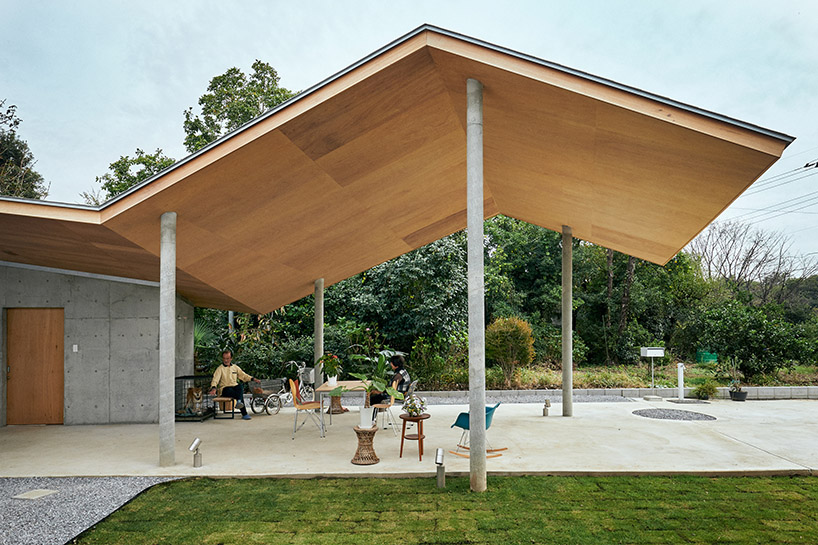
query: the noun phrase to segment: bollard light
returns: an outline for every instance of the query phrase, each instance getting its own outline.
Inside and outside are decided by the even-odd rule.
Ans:
[[[437,466],[437,488],[445,488],[445,475],[444,456],[444,450],[441,448],[436,448],[435,463]]]
[[[201,444],[201,440],[197,436],[193,441],[189,447],[189,450],[194,453],[194,458],[193,467],[202,467],[202,456],[200,452],[199,453],[199,448]]]

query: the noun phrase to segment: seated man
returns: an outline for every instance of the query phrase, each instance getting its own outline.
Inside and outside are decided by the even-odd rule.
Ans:
[[[403,355],[397,354],[390,359],[390,365],[395,373],[392,380],[393,382],[397,382],[396,389],[399,392],[405,394],[408,390],[411,383],[411,379],[409,374],[405,367],[405,361]],[[370,405],[381,403],[389,400],[390,396],[387,392],[372,391],[370,395]]]
[[[232,364],[232,352],[226,349],[222,354],[222,365],[214,373],[211,385],[210,396],[215,395],[217,387],[221,387],[221,396],[226,397],[230,397],[236,400],[236,406],[240,411],[244,420],[250,420],[251,418],[247,413],[243,400],[243,388],[239,383],[239,381],[249,382],[250,381],[260,382],[260,380],[252,377],[243,372],[239,366]]]

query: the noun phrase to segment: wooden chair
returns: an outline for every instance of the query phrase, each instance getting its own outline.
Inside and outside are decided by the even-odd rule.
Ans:
[[[466,412],[461,412],[451,427],[460,427],[463,431],[457,446],[457,451],[448,451],[456,455],[468,458],[468,454],[460,452],[460,449],[469,450],[469,440],[470,426],[469,417],[470,413]],[[493,418],[493,414],[500,404],[499,402],[492,407],[486,407],[486,417],[485,415],[486,430],[490,428]],[[488,458],[498,457],[502,455],[498,453],[507,450],[507,448],[491,448],[487,437],[486,439]]]
[[[394,396],[390,396],[389,402],[383,402],[372,405],[372,408],[377,408],[379,412],[383,414],[382,423],[381,427],[385,429],[387,422],[391,425],[394,436],[397,436],[397,424],[391,411],[391,407],[393,406],[395,400]],[[397,389],[398,382],[396,379],[391,386],[393,389]]]
[[[295,434],[306,422],[309,417],[315,424],[319,428],[320,436],[324,438],[324,431],[321,422],[314,412],[321,409],[320,401],[313,401],[305,402],[301,399],[298,380],[289,379],[290,388],[293,404],[295,408],[294,426],[292,436],[293,441]],[[307,414],[299,427],[298,423],[298,414],[301,412]]]

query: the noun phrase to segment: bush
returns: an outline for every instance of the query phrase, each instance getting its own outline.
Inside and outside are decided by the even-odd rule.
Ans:
[[[486,329],[486,357],[496,362],[502,369],[506,388],[511,386],[515,368],[519,366],[526,367],[532,362],[535,355],[533,345],[534,341],[530,325],[519,318],[513,317],[509,318],[498,318]]]
[[[749,380],[758,374],[772,374],[783,368],[790,367],[794,362],[808,355],[807,349],[802,328],[785,321],[769,309],[756,308],[737,301],[729,301],[706,311],[695,325],[699,338],[699,345],[710,352],[719,353],[719,358],[728,357],[737,359],[739,371]]]
[[[696,398],[701,399],[708,399],[716,396],[718,392],[716,384],[711,381],[707,380],[698,386],[693,390],[693,394]]]

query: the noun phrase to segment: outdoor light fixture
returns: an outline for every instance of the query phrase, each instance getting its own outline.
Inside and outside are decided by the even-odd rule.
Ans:
[[[193,467],[202,467],[202,456],[200,452],[199,453],[199,448],[201,444],[201,438],[196,437],[190,445],[189,450],[194,453],[194,460]]]
[[[543,416],[548,416],[549,412],[549,408],[551,407],[551,403],[550,400],[546,399],[544,403],[543,410]]]
[[[437,466],[437,488],[445,488],[445,475],[444,456],[444,450],[441,448],[436,448],[435,463]]]

